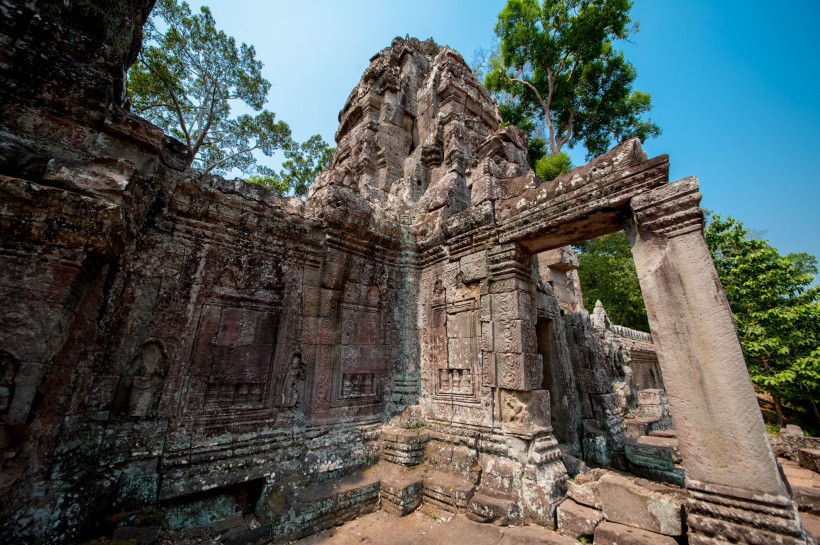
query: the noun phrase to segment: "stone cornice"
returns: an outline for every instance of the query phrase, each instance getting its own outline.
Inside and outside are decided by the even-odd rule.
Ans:
[[[699,205],[702,196],[700,192],[697,178],[689,177],[637,196],[630,203],[634,214],[635,220],[639,228],[670,238],[694,231],[701,230],[704,224],[702,211]]]

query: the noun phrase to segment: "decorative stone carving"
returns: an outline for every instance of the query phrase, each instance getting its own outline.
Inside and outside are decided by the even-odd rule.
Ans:
[[[277,407],[291,409],[297,406],[303,397],[303,386],[306,373],[305,367],[300,353],[295,353],[285,369],[280,383]]]

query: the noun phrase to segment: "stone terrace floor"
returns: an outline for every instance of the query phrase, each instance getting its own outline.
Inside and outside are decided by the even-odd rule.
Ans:
[[[297,541],[295,545],[511,545],[579,545],[579,541],[557,534],[540,526],[502,527],[472,522],[464,516],[444,512],[430,513],[425,509],[400,518],[382,511],[377,511],[342,525]]]

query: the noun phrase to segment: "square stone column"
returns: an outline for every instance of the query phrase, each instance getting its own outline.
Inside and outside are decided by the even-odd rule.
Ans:
[[[805,542],[795,507],[781,478],[750,380],[730,309],[703,235],[703,218],[697,179],[692,177],[642,194],[631,200],[633,216],[626,226],[672,413],[679,438],[689,497],[686,505],[691,544],[709,543],[792,544]]]
[[[491,374],[494,380],[488,385],[510,390],[529,391],[540,389],[543,379],[542,369],[543,365],[542,358],[537,349],[533,295],[532,269],[529,256],[516,242],[497,246],[489,250],[487,256],[490,279],[491,321],[482,323],[482,344],[492,347],[496,367]]]

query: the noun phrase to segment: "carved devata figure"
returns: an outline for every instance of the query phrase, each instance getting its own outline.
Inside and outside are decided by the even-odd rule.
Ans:
[[[635,386],[634,374],[631,365],[631,357],[621,341],[614,341],[610,343],[609,354],[610,364],[620,380],[614,384],[613,388],[621,399],[621,407],[629,418],[637,406],[637,389]]]
[[[306,374],[305,368],[301,354],[298,352],[294,354],[283,373],[278,400],[278,406],[281,408],[293,408],[298,404],[301,396],[302,385]]]
[[[166,371],[166,361],[165,350],[159,342],[154,340],[150,340],[145,342],[131,362],[125,374],[120,379],[112,405],[112,411],[116,414],[126,415],[132,417],[149,417],[155,415],[164,383]]]

